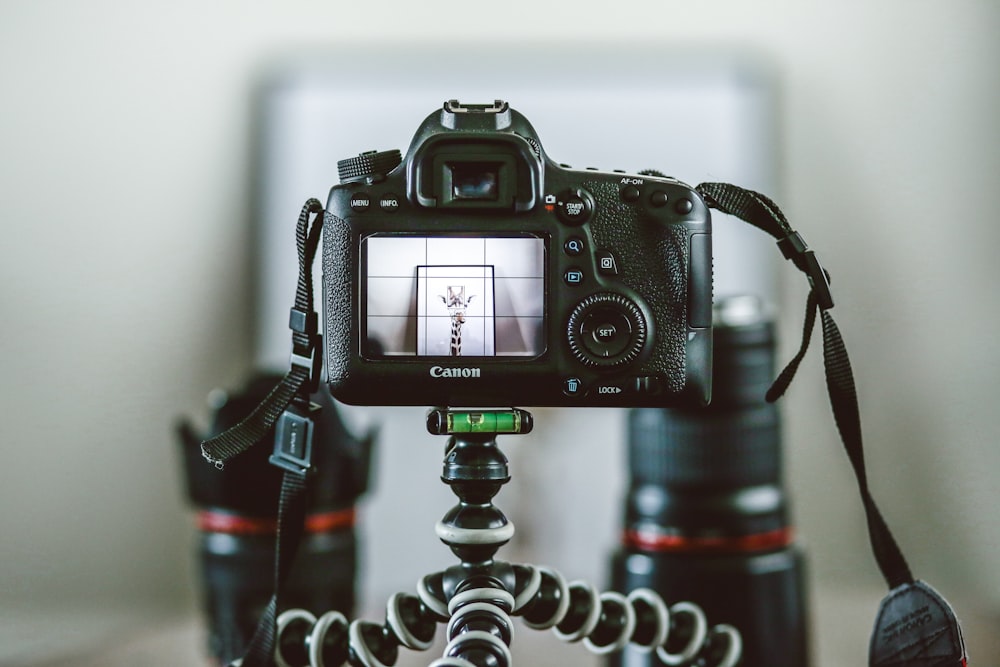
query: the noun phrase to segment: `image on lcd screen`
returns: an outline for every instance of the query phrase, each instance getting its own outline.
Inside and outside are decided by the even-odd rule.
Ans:
[[[503,237],[461,237],[372,235],[362,242],[366,266],[365,356],[371,358],[396,356],[439,357],[458,356],[481,357],[536,357],[544,351],[544,240],[533,236]]]

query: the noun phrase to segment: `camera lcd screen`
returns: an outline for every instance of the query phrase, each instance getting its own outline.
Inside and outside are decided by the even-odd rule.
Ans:
[[[363,240],[365,264],[365,356],[369,358],[406,356],[419,357],[535,357],[544,352],[545,240],[534,236],[492,237],[374,235]]]

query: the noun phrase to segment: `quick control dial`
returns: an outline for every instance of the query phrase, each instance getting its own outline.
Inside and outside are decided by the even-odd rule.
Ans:
[[[638,357],[646,343],[649,334],[646,320],[639,306],[630,299],[620,294],[608,292],[589,295],[574,308],[567,323],[567,334],[570,350],[576,359],[587,366],[610,368],[630,363]]]

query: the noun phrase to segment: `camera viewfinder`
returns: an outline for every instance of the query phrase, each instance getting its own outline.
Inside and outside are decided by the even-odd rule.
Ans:
[[[453,200],[486,201],[497,201],[499,196],[500,172],[502,164],[495,162],[488,163],[476,162],[464,162],[447,165],[450,171]]]

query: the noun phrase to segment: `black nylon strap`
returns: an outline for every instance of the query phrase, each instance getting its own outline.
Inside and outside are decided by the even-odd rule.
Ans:
[[[807,301],[802,340],[798,352],[782,371],[767,392],[765,397],[768,402],[774,402],[779,398],[784,395],[808,349],[814,327],[817,308],[817,302],[814,292],[810,290]]]
[[[301,366],[293,366],[286,375],[245,419],[232,428],[202,443],[202,456],[221,470],[226,462],[267,437],[272,430],[277,420],[308,380],[309,371]]]
[[[276,622],[280,609],[281,588],[289,573],[303,535],[306,510],[305,475],[286,471],[283,478],[280,496],[275,558],[274,592],[267,606],[260,617],[257,627],[241,663],[241,667],[271,667],[274,663],[274,649],[277,638]]]
[[[321,235],[323,207],[317,199],[309,199],[303,207],[296,226],[299,272],[294,305],[291,310],[289,325],[292,332],[292,349],[289,372],[246,418],[230,429],[202,443],[202,455],[220,469],[225,462],[256,445],[272,433],[278,420],[295,403],[303,413],[308,414],[309,396],[317,390],[322,350],[313,298],[312,268]],[[261,616],[244,658],[238,663],[243,667],[271,667],[274,663],[277,617],[281,609],[281,588],[289,573],[303,535],[306,509],[306,487],[308,468],[282,466],[285,470],[280,494],[275,552],[275,566],[273,595]]]
[[[829,287],[829,278],[799,234],[793,230],[778,206],[763,194],[726,183],[703,183],[694,188],[703,196],[710,207],[735,216],[762,230],[778,240],[778,246],[784,256],[806,275],[815,294],[819,307],[825,310],[832,308],[834,304]]]
[[[836,423],[856,477],[866,515],[870,540],[876,560],[890,590],[914,581],[911,571],[898,545],[893,537],[870,492],[864,458],[859,410],[854,379],[846,348],[838,328],[828,311],[821,311],[824,342],[824,358],[827,386]]]
[[[822,322],[827,388],[836,424],[849,459],[854,470],[865,511],[873,553],[882,574],[891,589],[913,581],[910,569],[878,508],[870,492],[864,462],[863,445],[855,384],[845,345],[829,311],[834,305],[829,286],[829,277],[800,235],[792,229],[784,215],[773,201],[759,193],[726,183],[704,183],[695,187],[709,206],[742,219],[776,238],[783,255],[808,277],[811,287],[808,299],[802,342],[798,353],[779,375],[767,394],[767,400],[773,402],[785,392],[806,353],[815,323],[816,312],[820,312]]]
[[[318,386],[321,351],[320,337],[316,331],[316,318],[313,303],[312,268],[321,232],[323,207],[317,199],[309,199],[303,207],[296,226],[296,234],[299,264],[299,273],[294,305],[291,312],[290,325],[292,329],[292,363],[289,372],[249,416],[232,428],[202,443],[202,454],[208,461],[221,468],[225,462],[245,451],[267,436],[280,416],[296,396],[308,397]],[[309,219],[312,214],[317,216],[310,228]]]

